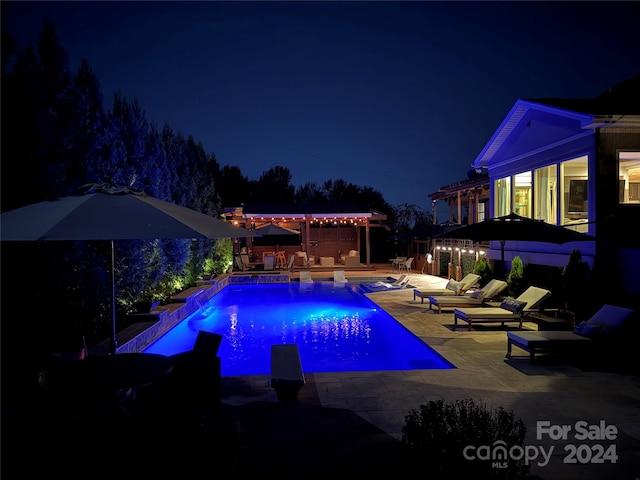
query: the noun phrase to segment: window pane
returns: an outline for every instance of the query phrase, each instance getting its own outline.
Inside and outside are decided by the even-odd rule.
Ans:
[[[534,210],[536,219],[543,220],[548,223],[557,225],[557,191],[556,180],[557,168],[555,164],[550,166],[538,169],[534,173]]]
[[[619,152],[619,203],[640,203],[640,152]]]
[[[494,196],[494,212],[496,217],[506,215],[510,213],[511,202],[510,201],[510,188],[511,180],[509,176],[495,181]]]
[[[514,199],[514,213],[526,217],[531,218],[531,176],[531,172],[523,172],[515,176]]]
[[[566,162],[561,163],[561,180],[560,180],[562,200],[562,225],[580,225],[575,228],[579,231],[587,231],[588,211],[588,166],[587,157],[583,156]]]

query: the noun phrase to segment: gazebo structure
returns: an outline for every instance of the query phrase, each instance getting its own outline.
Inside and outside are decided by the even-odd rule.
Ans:
[[[339,262],[342,256],[353,250],[360,252],[364,246],[364,258],[360,259],[369,267],[371,263],[371,248],[370,229],[378,227],[389,228],[383,223],[387,218],[386,214],[372,210],[361,204],[247,204],[240,207],[225,209],[225,216],[227,220],[238,226],[253,230],[266,223],[271,223],[300,231],[300,243],[296,250],[307,252],[308,256],[315,259],[332,258]]]
[[[434,224],[437,224],[437,202],[442,201],[446,202],[449,209],[448,223],[462,224],[465,212],[468,219],[468,223],[476,223],[487,218],[485,207],[490,197],[490,187],[488,175],[486,171],[477,172],[473,171],[468,173],[468,179],[445,186],[439,188],[437,192],[428,194],[432,201]]]

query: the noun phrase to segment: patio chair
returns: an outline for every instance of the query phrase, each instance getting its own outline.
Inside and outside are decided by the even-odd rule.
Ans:
[[[541,304],[551,295],[551,291],[534,286],[530,286],[519,296],[515,299],[508,297],[497,306],[487,306],[464,308],[456,308],[454,311],[454,324],[456,328],[459,320],[463,321],[467,323],[468,330],[472,330],[472,323],[501,323],[503,327],[505,323],[518,323],[518,328],[522,330],[522,324],[529,314],[536,312]]]
[[[414,257],[410,257],[398,266],[400,272],[404,271],[408,273],[409,272],[411,272],[413,260],[414,260]]]
[[[250,261],[248,254],[240,254],[240,258],[242,263],[243,270],[247,270],[255,268],[255,264]]]
[[[458,282],[454,281],[453,279],[449,281],[444,289],[435,289],[423,290],[414,289],[413,299],[421,298],[421,303],[424,303],[424,299],[433,296],[458,295],[465,293],[480,281],[481,277],[480,275],[469,273]]]
[[[622,325],[632,316],[635,310],[613,305],[605,304],[588,320],[578,325],[571,331],[542,331],[520,332],[507,332],[507,359],[512,359],[512,347],[515,346],[529,353],[530,363],[534,363],[536,353],[573,355],[578,354],[584,354],[611,344],[612,340],[619,337]]]
[[[234,266],[236,270],[240,271],[244,271],[245,269],[244,264],[239,254],[234,254],[233,258],[234,262]]]
[[[311,275],[311,272],[306,270],[302,270],[304,271],[300,271],[300,276],[299,278],[300,284],[313,284],[314,282]]]
[[[436,307],[438,313],[442,313],[442,308],[478,307],[484,305],[486,301],[491,300],[496,297],[508,287],[507,282],[501,280],[493,279],[480,289],[461,295],[428,296],[429,307],[429,311]]]
[[[335,270],[333,272],[334,286],[339,285],[344,285],[348,283],[348,281],[343,270]]]

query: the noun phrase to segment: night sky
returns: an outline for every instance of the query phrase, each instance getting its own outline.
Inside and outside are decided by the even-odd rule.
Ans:
[[[465,179],[471,164],[518,98],[559,97],[593,97],[640,71],[640,2],[285,2],[2,2],[2,30],[15,35],[19,47],[36,46],[45,18],[53,22],[75,72],[82,58],[86,58],[101,82],[105,108],[111,110],[114,92],[119,90],[129,101],[137,97],[150,122],[170,126],[202,143],[207,153],[215,154],[220,165],[236,165],[252,181],[276,165],[290,168],[293,186],[338,179],[379,190],[390,205],[415,204],[431,212],[429,195],[442,186]]]

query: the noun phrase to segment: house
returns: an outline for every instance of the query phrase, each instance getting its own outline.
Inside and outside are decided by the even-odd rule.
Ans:
[[[640,242],[635,231],[640,219],[640,74],[615,86],[595,98],[587,99],[518,99],[471,166],[480,177],[444,187],[429,195],[434,205],[438,201],[447,201],[451,212],[450,218],[468,218],[469,223],[513,213],[588,233],[596,237],[596,242],[580,242],[582,257],[592,268],[600,292],[611,301],[636,301],[640,290]],[[507,242],[505,260],[507,264],[516,254],[531,264],[565,266],[573,244],[559,245],[533,242]],[[499,258],[493,244],[487,253],[490,258]]]

